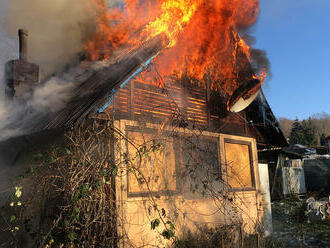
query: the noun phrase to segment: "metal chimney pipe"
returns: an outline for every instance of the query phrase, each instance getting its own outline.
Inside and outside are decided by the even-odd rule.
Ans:
[[[19,60],[26,61],[27,61],[27,41],[28,31],[23,29],[19,29],[18,31],[19,41]]]

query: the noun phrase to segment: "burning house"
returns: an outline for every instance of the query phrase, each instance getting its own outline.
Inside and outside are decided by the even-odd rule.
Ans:
[[[286,146],[286,141],[261,89],[266,73],[254,60],[250,48],[235,30],[245,28],[256,21],[258,10],[258,1],[182,1],[178,0],[146,2],[127,1],[125,8],[125,19],[116,11],[107,11],[102,0],[96,0],[99,7],[98,30],[86,45],[89,61],[79,63],[80,75],[75,75],[76,84],[72,94],[65,107],[39,118],[36,124],[28,127],[28,131],[48,129],[74,125],[86,118],[111,122],[115,132],[111,138],[112,161],[119,161],[117,177],[112,185],[116,199],[118,235],[122,237],[121,247],[135,246],[158,245],[165,242],[175,225],[176,234],[201,231],[205,227],[212,227],[223,225],[240,224],[246,233],[254,233],[262,224],[264,216],[263,195],[260,180],[258,166],[258,149],[268,149]],[[25,31],[21,31],[21,56],[18,62],[13,61],[8,64],[8,97],[15,97],[26,80],[20,78],[20,69],[32,77],[26,81],[37,82],[37,66],[26,62],[24,43]],[[159,239],[160,226],[155,220],[163,216],[166,233]],[[146,18],[139,15],[139,11],[145,13],[152,21],[146,22]],[[90,67],[97,64],[100,68],[91,71]]]

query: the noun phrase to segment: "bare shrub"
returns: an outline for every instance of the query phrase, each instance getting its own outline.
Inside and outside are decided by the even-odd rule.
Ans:
[[[113,164],[111,153],[112,129],[109,122],[104,122],[88,120],[79,127],[66,132],[64,144],[52,145],[44,152],[34,154],[34,165],[30,172],[19,182],[26,193],[23,202],[23,209],[19,218],[20,230],[14,238],[20,241],[24,235],[24,246],[21,241],[7,243],[12,247],[30,247],[48,247],[116,247],[117,242],[116,223],[115,196],[113,189],[113,179],[116,175],[116,168]]]

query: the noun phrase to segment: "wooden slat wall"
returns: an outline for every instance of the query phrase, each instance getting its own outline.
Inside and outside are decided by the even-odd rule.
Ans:
[[[207,102],[206,95],[206,88],[204,87],[188,86],[188,88],[190,92],[190,96],[187,97],[187,116],[189,121],[193,121],[198,124],[203,125],[209,125],[208,120]]]
[[[144,83],[141,81],[134,81],[134,91],[132,95],[133,99],[134,116],[142,116],[148,118],[147,114],[153,119],[165,119],[170,117],[173,111],[173,107],[168,99],[166,94],[162,93],[161,89],[157,87]]]
[[[176,116],[178,112],[187,120],[204,129],[215,130],[219,132],[246,136],[247,132],[245,120],[245,113],[229,113],[227,116],[220,119],[219,116],[211,114],[208,110],[206,86],[197,85],[186,85],[170,84],[164,89],[139,80],[136,80],[129,83],[117,92],[111,105],[105,111],[115,119],[120,119],[137,120],[143,118],[147,121],[153,123],[160,123],[167,121]]]

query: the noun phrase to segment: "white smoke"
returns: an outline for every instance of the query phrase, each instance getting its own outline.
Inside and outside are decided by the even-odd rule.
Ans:
[[[18,59],[18,39],[17,32],[19,28],[27,29],[29,33],[28,40],[28,61],[40,65],[40,81],[43,81],[55,72],[59,72],[75,58],[79,52],[83,51],[83,46],[95,27],[96,8],[91,0],[54,0],[50,1],[38,0],[1,0],[0,17],[0,128],[0,141],[15,136],[24,134],[26,131],[23,127],[28,126],[28,122],[34,122],[38,120],[40,116],[55,112],[63,108],[70,98],[74,83],[73,77],[57,74],[49,79],[39,87],[35,88],[33,92],[29,95],[24,103],[10,102],[5,100],[5,84],[4,73],[5,63],[11,60]]]
[[[0,17],[0,129],[0,142],[16,136],[27,134],[33,131],[28,129],[41,123],[48,116],[64,108],[74,92],[74,88],[86,79],[92,73],[108,66],[110,62],[100,62],[87,66],[90,71],[86,71],[86,67],[77,65],[77,54],[83,50],[83,46],[94,31],[96,26],[97,9],[92,0],[54,0],[50,1],[38,0],[1,0]],[[5,94],[4,69],[5,63],[11,60],[18,59],[18,37],[17,32],[20,27],[28,30],[28,61],[40,65],[40,78],[41,84],[24,97],[25,101],[21,102],[13,101],[6,101]],[[108,0],[108,7],[119,7],[124,5],[124,0]]]
[[[76,86],[96,71],[108,66],[108,63],[97,63],[91,66],[89,72],[82,67],[77,66],[61,74],[63,66],[70,64],[72,59],[80,52],[89,36],[95,29],[95,16],[96,11],[91,0],[54,0],[50,1],[40,0],[0,0],[0,202],[4,203],[11,191],[12,179],[26,170],[29,165],[24,161],[22,152],[34,144],[34,140],[29,140],[24,137],[9,139],[32,132],[28,129],[41,121],[45,116],[55,113],[65,107],[72,95]],[[29,30],[28,43],[28,61],[40,65],[40,79],[43,83],[26,96],[24,103],[5,101],[5,90],[4,73],[5,63],[11,60],[18,59],[18,39],[17,32],[20,27]],[[122,1],[110,1],[108,6],[115,7]],[[50,77],[56,72],[58,73]]]
[[[74,83],[70,82],[64,82],[60,79],[55,77],[44,83],[43,87],[37,88],[34,92],[32,99],[31,104],[33,108],[39,111],[44,111],[55,112],[61,109],[65,106],[67,102],[70,97],[70,93],[74,87]]]
[[[40,65],[40,75],[42,79],[46,77],[54,72],[59,70],[63,65],[69,62],[78,53],[82,51],[85,43],[89,36],[95,29],[96,8],[91,0],[54,0],[50,1],[40,0],[0,0],[7,2],[3,8],[1,3],[2,12],[0,16],[2,21],[3,29],[12,37],[17,37],[17,29],[23,28],[29,31],[28,42],[28,58],[30,61]]]
[[[75,83],[71,82],[63,81],[63,79],[57,77],[53,77],[40,87],[35,88],[31,95],[29,93],[24,101],[16,102],[8,102],[4,106],[4,101],[0,103],[0,141],[3,141],[9,138],[25,134],[31,131],[29,128],[34,126],[47,115],[58,111],[65,107],[70,98],[75,85]]]

